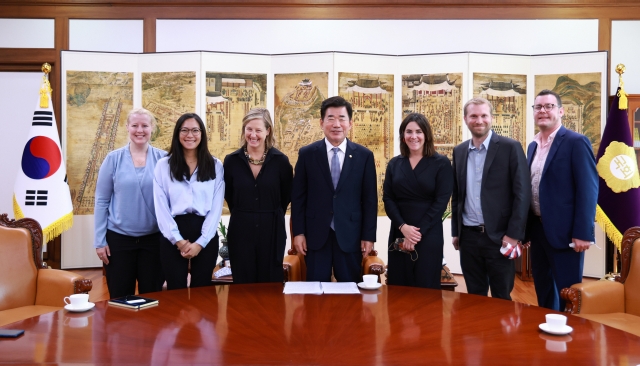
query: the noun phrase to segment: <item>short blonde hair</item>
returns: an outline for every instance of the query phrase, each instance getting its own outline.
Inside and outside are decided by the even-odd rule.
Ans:
[[[468,102],[466,102],[463,108],[465,118],[467,115],[467,107],[472,104],[475,105],[488,105],[490,110],[490,115],[493,115],[493,107],[492,103],[488,100],[484,98],[478,97],[470,99]]]
[[[153,129],[155,130],[156,126],[156,120],[154,115],[149,111],[143,108],[134,108],[128,113],[127,118],[127,126],[130,122],[130,120],[131,116],[136,115],[144,115],[149,117],[149,121],[151,124]]]
[[[241,147],[246,147],[247,143],[244,134],[245,128],[248,123],[253,120],[258,119],[263,120],[266,130],[269,131],[269,135],[265,139],[265,149],[268,149],[274,146],[276,142],[273,129],[273,123],[270,114],[269,110],[265,108],[252,108],[245,116],[242,121],[242,142]]]

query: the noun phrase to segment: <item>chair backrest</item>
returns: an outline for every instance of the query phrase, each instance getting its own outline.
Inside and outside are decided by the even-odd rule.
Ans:
[[[9,220],[6,214],[1,214],[0,219],[0,311],[35,304],[36,294],[37,270],[43,267],[42,262],[37,260],[41,255],[42,232],[40,226],[36,221],[31,219]],[[40,263],[37,267],[36,263]]]
[[[635,227],[626,231],[623,238],[621,257],[621,280],[624,284],[625,290],[625,312],[633,315],[640,316],[640,231],[640,227]]]

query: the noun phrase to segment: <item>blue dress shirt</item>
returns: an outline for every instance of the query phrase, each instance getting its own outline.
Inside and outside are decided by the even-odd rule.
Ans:
[[[493,132],[490,130],[479,149],[474,146],[471,139],[469,142],[469,148],[467,161],[466,184],[466,191],[465,202],[462,214],[463,225],[468,226],[473,226],[484,225],[484,221],[481,203],[481,188],[483,175],[483,171],[490,140]]]

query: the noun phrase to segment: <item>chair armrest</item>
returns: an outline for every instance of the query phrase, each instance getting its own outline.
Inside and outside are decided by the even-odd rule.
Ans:
[[[373,274],[378,275],[378,282],[380,282],[380,277],[385,271],[385,265],[382,259],[377,256],[377,250],[372,250],[367,257],[364,257],[362,261],[362,274],[364,275],[369,274]]]
[[[618,282],[606,281],[596,281],[576,284],[568,288],[562,289],[561,296],[566,302],[565,312],[572,314],[594,314],[625,313],[624,289],[624,285]]]
[[[68,296],[75,293],[86,293],[92,289],[92,281],[72,272],[53,269],[39,269],[38,274],[36,288],[36,298],[35,305],[57,306],[64,307],[64,297]]]
[[[297,255],[286,255],[283,259],[284,282],[293,281],[302,281],[300,260]]]

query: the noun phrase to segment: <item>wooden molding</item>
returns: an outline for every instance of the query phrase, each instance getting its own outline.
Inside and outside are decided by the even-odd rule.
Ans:
[[[281,6],[292,7],[306,6],[310,7],[315,6],[355,6],[359,7],[368,6],[377,6],[394,7],[413,6],[430,7],[434,6],[445,7],[467,7],[472,6],[495,7],[531,5],[531,0],[404,0],[391,2],[387,0],[317,0],[313,1],[305,0],[22,0],[10,0],[3,2],[8,5],[31,6],[121,6],[125,7],[138,6],[158,7],[167,6],[219,7],[224,6],[240,6],[247,7],[264,6],[277,7]],[[557,6],[580,7],[617,7],[637,4],[637,0],[537,0],[534,6]]]
[[[144,18],[144,23],[143,28],[144,26],[143,43],[143,51],[151,53],[152,52],[156,52],[156,27],[157,19],[154,17]]]

